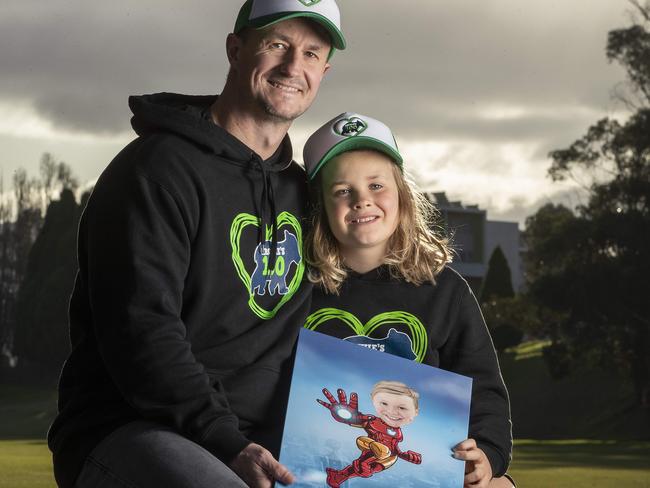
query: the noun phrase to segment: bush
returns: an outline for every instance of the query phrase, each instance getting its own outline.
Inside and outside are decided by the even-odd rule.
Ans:
[[[506,324],[500,325],[494,328],[491,332],[492,337],[495,348],[499,353],[503,352],[505,349],[519,345],[522,341],[524,334],[522,330],[511,325]]]

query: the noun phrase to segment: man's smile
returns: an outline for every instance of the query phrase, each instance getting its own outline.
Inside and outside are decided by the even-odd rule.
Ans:
[[[272,80],[268,80],[268,83],[272,86],[277,89],[279,89],[287,93],[302,93],[303,90],[299,87],[294,86],[282,83],[278,81]]]

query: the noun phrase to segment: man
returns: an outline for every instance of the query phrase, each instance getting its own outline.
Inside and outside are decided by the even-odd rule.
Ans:
[[[59,414],[48,434],[58,486],[219,487],[271,487],[274,480],[288,485],[294,478],[271,454],[281,426],[284,376],[297,329],[306,313],[308,287],[299,288],[304,271],[301,221],[306,200],[305,174],[293,161],[287,129],[313,102],[334,49],[345,49],[336,0],[248,0],[241,8],[233,33],[225,41],[230,69],[224,89],[218,98],[162,94],[131,98],[132,124],[139,136],[112,161],[98,181],[84,213],[79,230],[79,271],[70,305],[72,352],[62,372],[59,390]]]

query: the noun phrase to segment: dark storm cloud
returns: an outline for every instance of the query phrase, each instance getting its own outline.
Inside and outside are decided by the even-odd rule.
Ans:
[[[604,53],[607,30],[626,24],[624,0],[591,0],[522,2],[518,0],[470,1],[465,2],[416,0],[340,0],[349,50],[336,54],[316,105],[301,120],[300,125],[315,126],[343,110],[354,110],[386,120],[398,134],[411,138],[443,138],[493,141],[570,140],[589,122],[589,111],[605,111],[609,105],[608,92],[623,77],[620,69],[606,64]],[[240,1],[114,1],[110,2],[5,0],[0,19],[0,66],[0,102],[16,100],[33,104],[40,114],[61,128],[97,133],[128,130],[127,94],[165,91],[212,94],[220,89],[227,71],[223,42],[233,23]],[[486,106],[521,108],[516,117],[494,120],[483,116]]]
[[[0,99],[7,101],[15,100],[32,103],[40,113],[60,128],[91,132],[119,132],[128,129],[128,110],[126,99],[129,94],[163,91],[216,92],[225,75],[224,39],[234,21],[230,13],[227,19],[219,16],[219,2],[195,1],[188,6],[172,1],[104,2],[90,2],[53,0],[46,3],[12,0],[0,16],[0,64],[3,74],[0,80]]]

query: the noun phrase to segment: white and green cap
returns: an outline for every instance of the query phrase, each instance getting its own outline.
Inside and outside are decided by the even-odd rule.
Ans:
[[[313,179],[321,168],[333,158],[345,152],[360,149],[372,149],[383,153],[390,157],[401,169],[403,161],[398,149],[396,141],[390,128],[380,121],[357,113],[345,112],[332,119],[321,127],[309,137],[304,147],[303,158],[305,166],[309,179]]]
[[[341,30],[340,12],[335,0],[247,0],[241,7],[235,24],[234,33],[238,33],[246,27],[261,28],[285,20],[298,17],[310,18],[323,26],[329,32],[332,42],[332,47],[341,50],[345,49],[346,42]]]

